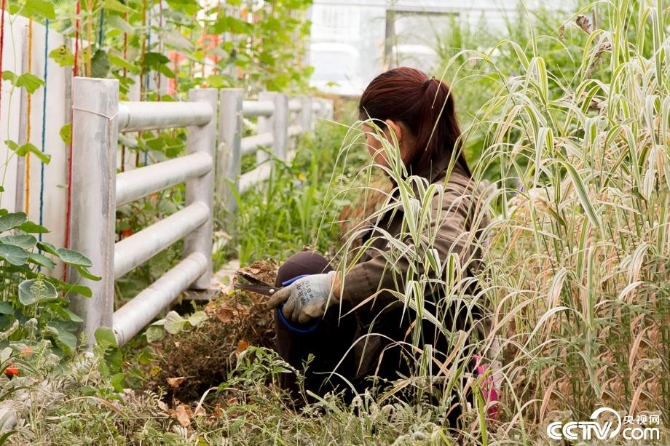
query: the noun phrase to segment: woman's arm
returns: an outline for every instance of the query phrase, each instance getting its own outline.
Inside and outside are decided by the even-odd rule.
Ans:
[[[426,274],[432,279],[442,279],[443,271],[426,271],[426,251],[430,249],[433,253],[438,255],[440,264],[444,265],[451,253],[459,254],[462,266],[470,262],[477,240],[473,239],[471,224],[472,215],[470,207],[473,202],[470,196],[452,190],[445,193],[441,200],[435,195],[432,206],[433,218],[423,235],[433,240],[414,243],[406,238],[397,245],[406,247],[407,251],[398,253],[396,258],[387,250],[382,251],[376,250],[372,252],[368,260],[357,264],[347,271],[343,282],[341,271],[333,277],[333,292],[336,297],[348,301],[354,306],[370,303],[379,310],[399,303],[398,298],[388,291],[395,290],[403,294],[406,279],[417,278]]]

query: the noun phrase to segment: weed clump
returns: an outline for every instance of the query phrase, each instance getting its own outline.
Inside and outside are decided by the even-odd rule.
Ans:
[[[208,389],[218,386],[227,379],[236,366],[238,356],[249,347],[264,347],[274,349],[276,344],[272,311],[268,310],[264,304],[267,297],[253,292],[235,290],[223,294],[221,298],[207,304],[205,309],[208,319],[190,331],[184,331],[164,339],[158,357],[160,370],[154,379],[148,384],[155,392],[160,388],[166,389],[166,397],[174,401],[189,402],[198,401]],[[268,261],[255,263],[244,269],[266,283],[273,283],[276,275],[276,265]]]

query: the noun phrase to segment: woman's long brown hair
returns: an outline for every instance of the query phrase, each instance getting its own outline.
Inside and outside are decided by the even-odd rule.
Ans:
[[[405,161],[407,167],[413,175],[423,172],[431,166],[431,161],[451,156],[456,151],[456,161],[470,177],[471,173],[462,152],[459,138],[461,134],[456,118],[453,96],[445,83],[438,79],[430,78],[420,70],[406,67],[399,67],[380,74],[368,85],[359,102],[359,114],[361,120],[384,121],[388,119],[405,124],[416,139],[416,144]]]

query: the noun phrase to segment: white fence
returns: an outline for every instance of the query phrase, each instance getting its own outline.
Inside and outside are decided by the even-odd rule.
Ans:
[[[331,101],[303,96],[290,99],[284,94],[271,92],[260,93],[258,101],[244,101],[242,89],[223,89],[221,93],[220,101],[221,113],[220,139],[222,143],[223,156],[219,157],[217,171],[223,173],[224,177],[231,180],[238,192],[243,193],[256,184],[267,179],[270,175],[272,163],[265,152],[258,151],[262,148],[272,148],[272,155],[284,161],[292,157],[289,147],[290,138],[304,132],[312,132],[315,119],[319,118],[332,119],[333,113],[333,105]],[[241,175],[241,156],[257,153],[258,167]],[[257,116],[258,120],[256,135],[242,138],[244,117],[252,118]],[[221,197],[226,197],[226,206],[228,210],[234,210],[234,204],[226,190],[227,186],[226,181],[218,181],[217,192]]]
[[[241,193],[269,176],[271,163],[264,162],[251,172],[240,175],[240,162],[242,155],[255,152],[260,147],[271,147],[273,155],[281,159],[291,158],[288,149],[290,136],[311,131],[315,116],[332,117],[331,102],[303,97],[290,100],[284,94],[266,93],[257,101],[244,101],[241,89],[222,90],[219,94],[219,149],[216,155],[217,91],[211,89],[191,90],[188,102],[164,103],[118,102],[118,80],[75,78],[73,85],[73,182],[70,247],[83,253],[93,261],[91,272],[103,278],[96,282],[71,271],[69,280],[92,288],[93,298],[73,297],[73,310],[84,319],[84,331],[90,341],[97,327],[106,326],[113,328],[119,345],[124,344],[169,306],[178,295],[188,289],[205,289],[210,286],[215,183],[213,170],[216,156],[218,193],[229,198],[228,185],[233,184]],[[188,126],[187,156],[117,174],[117,149],[119,133],[143,130]],[[186,201],[184,209],[115,244],[115,217],[116,207],[186,181]],[[114,312],[114,281],[182,238],[185,239],[183,260],[154,283],[119,309]],[[244,115],[259,117],[258,135],[241,138]],[[290,116],[294,114],[299,122],[291,126]],[[232,209],[233,201],[227,200],[228,211]]]

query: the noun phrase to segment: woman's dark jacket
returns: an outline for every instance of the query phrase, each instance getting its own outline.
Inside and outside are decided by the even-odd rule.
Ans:
[[[413,187],[415,200],[410,200],[417,206],[430,200],[430,220],[424,221],[423,242],[416,243],[408,236],[406,216],[399,202],[397,190],[391,199],[391,209],[373,222],[368,222],[361,239],[365,250],[356,264],[347,271],[342,287],[342,294],[351,305],[358,322],[356,340],[352,351],[357,367],[355,375],[360,378],[373,374],[395,380],[399,372],[403,374],[409,371],[396,361],[403,362],[397,342],[411,344],[416,312],[408,308],[400,299],[412,279],[424,284],[422,288],[425,308],[440,320],[440,324],[449,332],[469,329],[470,314],[481,315],[478,309],[466,311],[460,305],[456,311],[451,303],[445,303],[446,296],[453,293],[446,290],[444,284],[449,280],[446,265],[451,254],[456,254],[464,272],[459,279],[471,277],[480,267],[481,253],[480,229],[486,226],[488,218],[478,209],[479,201],[473,193],[472,179],[460,165],[445,158],[435,162],[417,175],[428,181],[423,188]],[[424,317],[422,340],[421,344],[431,344],[443,360],[448,356],[450,345],[438,328]],[[421,197],[418,190],[427,188],[428,184],[440,185],[436,189],[444,192]],[[431,267],[425,252],[431,249],[433,257],[439,257],[439,268]],[[470,279],[469,293],[474,294],[478,285]],[[380,357],[385,360],[380,368]],[[394,238],[400,242],[389,243]],[[390,290],[399,290],[395,294]]]

